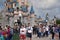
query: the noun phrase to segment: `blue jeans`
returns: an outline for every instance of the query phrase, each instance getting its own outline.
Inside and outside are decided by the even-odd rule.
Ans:
[[[6,40],[11,40],[12,38],[12,34],[9,35],[9,36],[4,39]]]
[[[38,32],[38,37],[41,37],[41,32]]]
[[[40,29],[36,28],[37,37],[39,37],[39,30]]]
[[[5,40],[9,40],[8,36],[7,38],[6,36]]]

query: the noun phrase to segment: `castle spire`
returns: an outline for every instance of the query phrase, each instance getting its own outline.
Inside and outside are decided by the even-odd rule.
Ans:
[[[30,14],[33,14],[34,13],[34,9],[32,4],[30,11]]]

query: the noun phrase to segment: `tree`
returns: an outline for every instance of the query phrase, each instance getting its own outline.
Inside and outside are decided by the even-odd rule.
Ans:
[[[60,19],[57,19],[56,22],[58,24],[60,24]]]

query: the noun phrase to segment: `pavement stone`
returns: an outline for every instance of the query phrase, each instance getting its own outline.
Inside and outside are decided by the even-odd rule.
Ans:
[[[32,40],[52,40],[51,37],[51,35],[48,36],[50,37],[43,37],[39,38],[35,35],[33,35]],[[55,40],[57,40],[59,39],[55,37]]]

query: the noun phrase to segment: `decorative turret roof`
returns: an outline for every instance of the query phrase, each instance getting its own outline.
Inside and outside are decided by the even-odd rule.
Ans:
[[[9,13],[14,12],[14,9],[12,8],[8,8],[8,12],[11,12]]]
[[[41,17],[42,16],[39,16],[39,20]]]
[[[48,16],[49,16],[47,12],[45,20],[49,20]]]
[[[26,12],[28,12],[28,8],[24,5],[22,6],[21,7],[21,11]]]
[[[33,14],[34,13],[34,9],[32,5],[30,11],[30,14]]]
[[[13,3],[18,3],[17,0],[13,0]]]

